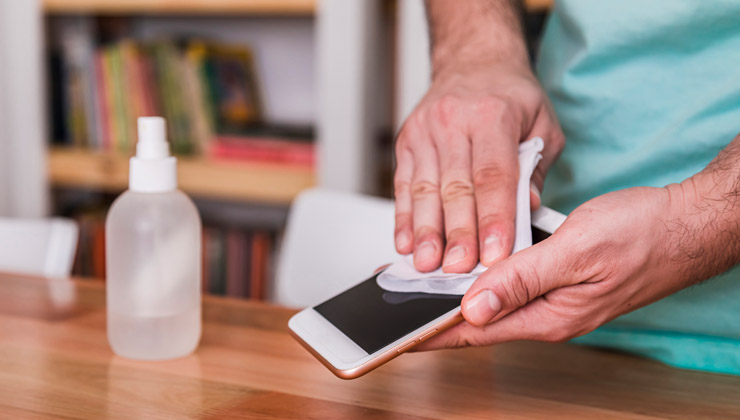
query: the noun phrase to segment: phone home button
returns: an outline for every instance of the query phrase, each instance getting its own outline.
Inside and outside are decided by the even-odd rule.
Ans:
[[[400,354],[414,346],[417,343],[416,340],[413,340],[403,345],[399,348],[397,349],[397,353]]]

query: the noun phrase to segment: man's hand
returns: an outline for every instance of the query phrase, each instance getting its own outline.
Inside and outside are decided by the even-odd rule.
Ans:
[[[404,124],[397,139],[396,150],[397,166],[394,181],[396,204],[395,242],[397,250],[404,254],[414,252],[414,264],[421,271],[430,271],[442,265],[447,272],[465,272],[471,270],[479,260],[488,266],[510,254],[514,241],[519,143],[537,135],[546,140],[543,158],[534,173],[532,199],[533,207],[537,207],[545,173],[563,147],[564,138],[550,104],[530,68],[518,18],[509,0],[487,0],[471,2],[429,2],[430,23],[433,29],[433,80],[431,88]]]
[[[632,188],[600,196],[577,208],[551,237],[500,262],[481,275],[466,294],[462,303],[465,322],[419,346],[420,350],[451,347],[488,345],[515,340],[563,341],[589,332],[614,318],[658,300],[686,287],[725,271],[740,260],[740,137],[738,137],[703,171],[680,184],[672,184],[664,188]]]

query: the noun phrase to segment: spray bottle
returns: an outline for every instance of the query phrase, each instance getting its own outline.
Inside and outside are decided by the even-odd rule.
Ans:
[[[176,159],[170,155],[164,119],[159,117],[140,117],[138,121],[138,140],[135,156],[130,159],[129,189],[116,199],[109,211],[106,222],[107,308],[107,331],[109,343],[116,354],[128,358],[142,360],[162,360],[186,356],[196,348],[201,336],[201,222],[197,210],[192,201],[182,192],[177,189]]]

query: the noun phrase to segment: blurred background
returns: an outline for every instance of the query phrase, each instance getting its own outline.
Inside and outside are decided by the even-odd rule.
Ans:
[[[105,274],[104,223],[106,212],[115,197],[128,187],[128,159],[134,152],[137,116],[160,115],[167,119],[169,140],[179,159],[179,186],[195,200],[204,221],[203,250],[204,292],[256,299],[269,298],[282,235],[291,201],[300,191],[315,186],[344,191],[391,197],[393,135],[429,85],[428,34],[421,0],[0,0],[0,218],[66,217],[76,220],[80,228],[73,275],[101,282]],[[550,2],[546,0],[526,1],[527,30],[533,57]]]

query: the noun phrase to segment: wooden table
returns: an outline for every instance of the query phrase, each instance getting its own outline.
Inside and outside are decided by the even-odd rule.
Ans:
[[[221,298],[204,299],[204,335],[198,351],[187,358],[164,362],[137,362],[114,357],[106,341],[103,284],[91,281],[55,280],[0,274],[0,419],[323,419],[491,419],[575,419],[740,418],[740,377],[684,371],[639,358],[565,344],[513,343],[494,347],[405,355],[360,379],[346,382],[335,377],[288,336],[286,322],[295,311],[265,304]]]

